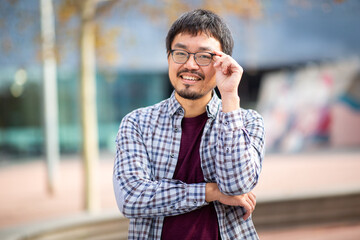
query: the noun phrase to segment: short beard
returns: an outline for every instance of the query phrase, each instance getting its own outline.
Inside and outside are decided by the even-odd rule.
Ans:
[[[181,97],[185,99],[192,100],[196,100],[201,98],[205,95],[203,94],[202,94],[190,91],[188,86],[186,86],[186,89],[178,91],[175,88],[176,93]]]
[[[177,94],[181,97],[185,99],[192,100],[196,100],[201,98],[205,95],[204,94],[193,92],[190,89],[189,91],[190,85],[185,85],[186,88],[183,90],[177,91],[174,86],[173,86]],[[201,80],[205,78],[204,74],[201,73],[196,71],[192,71],[185,69],[183,69],[177,73],[177,77],[180,77],[181,74],[184,73],[188,72],[194,74],[198,75]]]

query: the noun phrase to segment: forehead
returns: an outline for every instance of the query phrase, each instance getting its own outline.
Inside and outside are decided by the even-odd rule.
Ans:
[[[187,33],[180,33],[175,36],[175,37],[172,43],[171,48],[173,49],[178,48],[185,49],[191,51],[196,51],[205,50],[210,51],[217,50],[221,50],[221,45],[219,41],[215,38],[204,33],[199,33],[196,35],[191,34]]]

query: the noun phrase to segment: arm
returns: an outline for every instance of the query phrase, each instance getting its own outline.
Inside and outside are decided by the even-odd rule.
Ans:
[[[167,216],[180,214],[191,211],[206,204],[205,199],[205,183],[195,184],[186,184],[180,181],[171,179],[162,179],[156,180],[155,176],[153,176],[151,163],[142,140],[142,136],[135,118],[131,118],[131,116],[127,116],[122,122],[117,137],[117,150],[114,168],[113,180],[116,199],[120,211],[128,218],[143,217]]]
[[[245,216],[244,214],[243,218],[245,221],[251,214],[254,210],[256,205],[256,196],[252,193],[251,192],[246,194],[240,195],[231,196],[223,194],[219,189],[216,183],[207,183],[206,186],[206,200],[207,202],[218,201],[222,203],[223,204],[233,206],[239,206],[243,207],[246,211]]]
[[[216,163],[217,183],[221,192],[227,195],[241,195],[249,192],[254,188],[257,183],[261,168],[264,152],[264,126],[262,117],[254,111],[242,111],[240,108],[240,101],[237,90],[242,76],[243,70],[241,66],[230,56],[215,50],[215,60],[214,67],[216,71],[216,80],[222,99],[222,111],[220,114],[220,124],[219,128]]]

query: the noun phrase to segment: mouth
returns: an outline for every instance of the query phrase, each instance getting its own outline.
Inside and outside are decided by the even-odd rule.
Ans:
[[[189,81],[197,81],[201,80],[199,77],[189,76],[182,75],[184,76],[179,76],[183,79]]]
[[[198,73],[194,74],[196,73],[182,72],[184,73],[179,73],[178,76],[179,77],[183,80],[184,83],[189,84],[193,84],[199,81],[203,80],[203,76],[200,74]]]

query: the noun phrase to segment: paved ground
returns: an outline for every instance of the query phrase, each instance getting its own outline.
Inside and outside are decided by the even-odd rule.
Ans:
[[[318,226],[314,226],[294,228],[289,229],[265,231],[259,232],[260,239],[263,240],[360,240],[360,222],[355,223],[343,224],[333,224]]]
[[[55,194],[51,196],[46,192],[46,166],[43,160],[34,160],[19,164],[0,167],[0,233],[8,228],[72,216],[82,213],[84,208],[83,187],[83,175],[82,166],[78,156],[63,156],[59,168],[59,179]],[[309,196],[319,196],[328,194],[360,191],[360,176],[358,172],[360,168],[360,151],[337,152],[333,151],[324,153],[292,155],[268,155],[264,163],[260,181],[255,191],[258,202],[286,198],[301,198]],[[320,226],[312,226],[289,229],[261,231],[259,234],[262,240],[303,239],[340,239],[345,240],[360,239],[360,222],[345,224],[336,224]],[[99,190],[101,211],[117,211],[112,188],[112,174],[113,156],[109,154],[102,154],[99,166],[100,186]]]
[[[359,172],[360,166],[360,152],[341,152],[332,151],[319,153],[294,155],[269,155],[263,165],[263,170],[259,184],[255,190],[258,202],[279,199],[292,199],[319,196],[325,196],[329,194],[356,192],[360,192],[360,176]],[[360,239],[360,222],[356,222],[345,224],[342,223],[317,226],[311,226],[278,230],[260,231],[259,235],[262,240],[328,240],[356,240]]]

